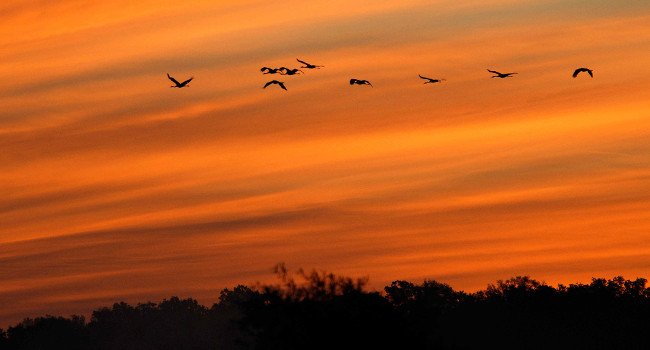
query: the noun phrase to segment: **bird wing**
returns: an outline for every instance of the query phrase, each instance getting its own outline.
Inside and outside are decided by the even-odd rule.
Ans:
[[[177,80],[172,77],[167,73],[167,76],[174,84],[179,85],[181,84],[177,81]]]
[[[427,77],[422,76],[418,74],[418,75],[421,79],[430,80],[430,81],[434,79],[432,79]]]
[[[301,63],[306,65],[310,65],[310,64],[306,62],[299,59],[296,60]]]
[[[192,77],[188,79],[182,83],[181,82],[181,86],[182,84],[183,86],[187,84],[194,79],[192,78],[194,77]]]
[[[593,71],[591,70],[587,70],[588,74],[593,78]]]
[[[519,73],[513,72],[511,73],[505,73],[505,75],[512,75],[517,74]]]
[[[496,71],[487,69],[487,71],[495,74],[501,74],[501,73]]]
[[[284,84],[283,82],[279,82],[278,84],[282,89],[287,90],[287,89]]]
[[[576,69],[572,75],[573,78],[576,78],[581,71],[581,69]]]
[[[265,88],[270,85],[275,83],[275,81],[270,81],[266,83],[263,87],[264,88]]]

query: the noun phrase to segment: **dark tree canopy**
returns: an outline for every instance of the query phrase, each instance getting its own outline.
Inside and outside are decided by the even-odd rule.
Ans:
[[[487,348],[520,349],[644,349],[650,329],[650,290],[645,279],[627,280],[619,276],[611,279],[593,278],[591,283],[551,286],[524,275],[488,285],[486,289],[475,293],[456,291],[447,284],[425,279],[421,284],[398,280],[385,287],[382,293],[366,290],[367,278],[355,279],[320,271],[289,273],[282,263],[275,268],[279,283],[269,285],[239,286],[221,291],[217,303],[208,308],[193,299],[170,298],[157,303],[148,302],[133,306],[123,302],[95,310],[88,321],[82,316],[61,317],[49,315],[23,321],[0,332],[0,349],[135,349],[265,349],[470,349]]]

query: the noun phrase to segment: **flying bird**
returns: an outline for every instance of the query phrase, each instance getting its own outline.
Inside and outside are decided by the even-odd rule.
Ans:
[[[300,68],[313,69],[319,69],[325,66],[316,65],[308,63],[299,59],[297,59],[297,61],[305,65],[300,67]]]
[[[280,70],[282,75],[291,75],[300,74],[297,72],[303,73],[303,74],[305,73],[301,70],[297,68],[293,69],[289,69],[285,67],[282,67],[278,69]],[[285,73],[282,73],[283,72]]]
[[[279,85],[282,89],[287,90],[286,85],[285,87],[284,82],[281,82],[277,80],[273,80],[268,82],[262,87],[265,88],[270,85],[275,84]]]
[[[441,82],[447,80],[445,79],[435,79],[426,77],[419,75],[418,75],[421,79],[428,80],[424,82],[424,84],[435,83]]]
[[[281,75],[281,68],[275,68],[263,67],[259,70],[265,74],[276,74],[280,73]]]
[[[575,70],[572,76],[575,78],[577,77],[579,73],[583,72],[587,72],[593,79],[593,70],[586,68],[579,68]]]
[[[492,78],[505,78],[510,77],[515,74],[519,74],[517,73],[501,73],[496,71],[490,70],[488,68],[488,72],[495,74]]]
[[[182,88],[190,85],[187,85],[191,80],[193,80],[193,77],[190,78],[181,83],[172,77],[167,73],[167,76],[175,85],[170,86],[170,87],[175,88]]]
[[[365,80],[361,80],[353,78],[349,80],[350,85],[368,85],[372,87],[373,87],[371,83],[369,81]]]

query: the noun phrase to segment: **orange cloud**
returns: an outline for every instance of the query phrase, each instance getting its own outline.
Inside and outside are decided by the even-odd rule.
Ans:
[[[647,4],[610,5],[603,2],[574,16],[579,2],[500,1],[320,2],[287,2],[275,7],[258,1],[216,4],[210,1],[91,4],[72,0],[28,5],[15,1],[0,5],[3,58],[0,74],[7,83],[0,88],[0,298],[0,326],[43,313],[88,313],[92,308],[118,300],[138,302],[180,294],[214,302],[220,288],[272,278],[268,270],[279,260],[296,267],[329,269],[341,274],[368,275],[375,289],[395,279],[435,278],[461,289],[476,290],[497,279],[524,273],[556,284],[621,273],[631,278],[647,272],[648,188],[650,177],[649,99],[650,59]],[[258,71],[264,64],[297,67],[296,56],[327,67],[284,79],[289,91],[261,88],[270,77]],[[167,72],[179,77],[196,76],[188,89],[170,89]],[[571,71],[582,64],[594,68],[596,77],[570,78]],[[516,77],[502,80],[490,78],[486,68],[520,72]],[[417,74],[448,79],[442,84],[423,85]],[[374,87],[347,85],[351,77],[371,80]]]

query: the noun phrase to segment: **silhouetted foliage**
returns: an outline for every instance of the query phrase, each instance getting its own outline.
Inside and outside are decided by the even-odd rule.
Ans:
[[[31,319],[26,319],[14,327],[10,327],[7,331],[7,340],[5,345],[10,349],[27,349],[32,350],[52,348],[54,344],[63,349],[77,350],[78,349],[85,349],[88,342],[88,335],[84,317],[80,316],[72,316],[69,318],[48,316]]]
[[[175,296],[158,304],[151,303],[139,304],[134,307],[122,302],[114,304],[112,308],[103,308],[93,312],[88,328],[92,337],[97,343],[96,349],[200,349],[207,348],[213,343],[210,338],[211,330],[209,325],[208,310],[194,299],[180,299]]]
[[[8,347],[8,343],[7,336],[6,332],[1,328],[0,329],[0,349],[2,349]]]
[[[82,316],[60,317],[48,316],[25,320],[19,324],[0,331],[0,349],[251,349],[440,349],[467,349],[490,348],[515,349],[644,349],[650,330],[650,290],[645,279],[627,280],[619,276],[609,280],[594,277],[590,284],[559,285],[555,288],[524,275],[491,284],[484,290],[471,294],[453,290],[449,285],[429,280],[419,284],[398,280],[385,287],[383,293],[366,290],[367,278],[354,279],[320,271],[289,273],[282,263],[275,268],[279,283],[249,287],[241,285],[221,291],[217,302],[208,309],[193,299],[170,298],[158,303],[144,303],[133,306],[123,302],[95,310],[88,323]]]

